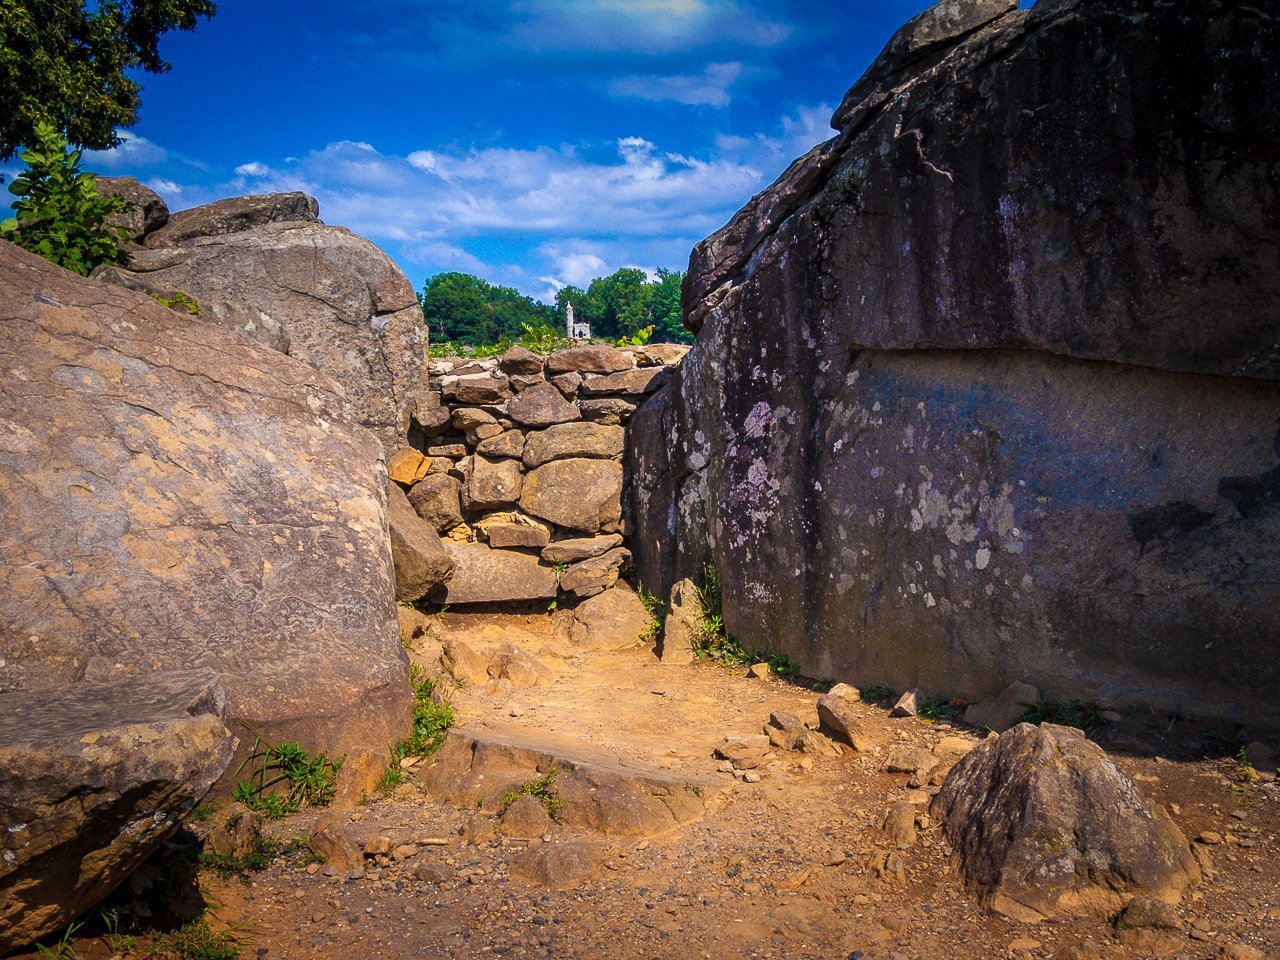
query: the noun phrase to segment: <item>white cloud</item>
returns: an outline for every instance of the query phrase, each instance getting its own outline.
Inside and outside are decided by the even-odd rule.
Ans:
[[[733,43],[766,48],[786,41],[793,29],[736,0],[515,0],[509,7],[510,26],[504,38],[510,46],[538,51],[626,51],[645,54],[667,54],[713,44]]]
[[[387,248],[405,266],[428,271],[463,270],[549,300],[563,284],[581,285],[625,265],[683,266],[694,243],[718,229],[748,199],[800,155],[830,133],[825,124],[831,109],[823,104],[780,119],[771,134],[720,138],[700,156],[678,154],[640,136],[621,136],[611,144],[516,148],[496,146],[464,148],[434,143],[403,155],[384,154],[365,141],[338,141],[289,161],[245,163],[228,180],[188,179],[185,163],[170,163],[149,171],[140,163],[128,172],[147,177],[161,195],[189,206],[239,194],[299,190],[316,197],[325,222],[345,226]]]
[[[170,198],[175,198],[181,196],[184,191],[184,187],[180,184],[172,180],[165,178],[153,178],[146,181],[146,185],[153,190],[168,202]]]
[[[111,171],[142,166],[151,166],[166,162],[169,158],[169,151],[141,136],[122,131],[118,134],[123,142],[117,146],[108,150],[96,151],[84,151],[84,167],[91,170],[104,169]]]
[[[734,62],[710,64],[701,75],[627,76],[616,79],[609,84],[609,92],[615,96],[654,101],[670,101],[686,105],[720,107],[728,106],[732,99],[729,91],[742,73],[742,63]]]

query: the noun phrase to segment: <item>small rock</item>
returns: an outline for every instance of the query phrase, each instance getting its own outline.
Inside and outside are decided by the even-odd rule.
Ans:
[[[1210,846],[1222,845],[1223,839],[1219,833],[1212,831],[1202,831],[1196,838],[1196,842]]]
[[[748,676],[754,679],[767,679],[771,677],[773,672],[771,666],[765,662],[752,664],[748,669]]]
[[[888,836],[892,844],[900,848],[906,848],[912,846],[917,838],[915,826],[916,815],[914,809],[908,802],[898,801],[887,810],[881,819],[880,830]]]
[[[886,762],[886,771],[892,773],[904,773],[921,776],[925,776],[940,763],[937,757],[927,750],[917,747],[901,746],[892,750]]]
[[[774,747],[787,750],[798,750],[805,736],[809,732],[801,720],[793,714],[786,712],[779,711],[771,714],[769,723],[765,727],[764,732],[769,738]]]
[[[1237,943],[1226,943],[1219,945],[1215,960],[1268,960],[1262,950],[1248,945]]]
[[[392,859],[399,861],[403,861],[417,855],[419,851],[418,847],[412,844],[402,844],[394,848],[391,852]]]
[[[393,848],[391,840],[383,834],[367,840],[363,847],[365,856],[385,855],[390,853]]]
[[[747,770],[743,775],[742,779],[745,783],[752,784],[760,783],[762,779],[761,774],[754,770]]]
[[[531,847],[511,858],[509,869],[512,877],[548,888],[559,889],[575,886],[595,877],[606,854],[599,844],[589,841],[574,841],[561,843],[546,843]]]
[[[888,883],[900,884],[905,882],[905,868],[902,858],[896,851],[876,851],[872,855],[868,865],[868,870],[879,879]]]
[[[743,770],[752,769],[760,765],[771,746],[769,737],[761,735],[727,736],[716,749],[716,756],[731,762],[736,769]]]
[[[817,711],[820,724],[851,745],[855,745],[854,740],[859,734],[860,718],[855,704],[859,701],[848,694],[855,692],[854,688],[839,684],[817,701]]]
[[[997,697],[974,704],[967,708],[964,717],[966,722],[980,728],[986,728],[997,733],[1003,733],[1018,723],[1028,710],[1025,704],[1040,700],[1040,692],[1037,688],[1028,684],[1016,681],[1004,689]]]
[[[1144,929],[1181,930],[1181,923],[1174,906],[1144,895],[1139,895],[1129,903],[1119,917],[1116,924],[1118,929]]]
[[[364,858],[360,849],[341,822],[338,814],[323,814],[316,824],[309,839],[310,850],[324,861],[326,874],[359,877],[364,875]]]
[[[452,874],[445,868],[438,864],[427,863],[418,865],[413,873],[416,879],[422,882],[437,884],[445,882]]]
[[[923,698],[918,690],[913,689],[906,692],[896,702],[891,710],[891,716],[901,718],[917,716]]]
[[[1018,938],[1008,943],[1008,949],[1012,952],[1029,952],[1040,949],[1042,945],[1039,941],[1028,938]]]

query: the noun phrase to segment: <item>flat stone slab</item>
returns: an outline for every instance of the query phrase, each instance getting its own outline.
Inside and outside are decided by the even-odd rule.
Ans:
[[[553,769],[559,770],[554,786],[555,794],[563,803],[555,815],[563,824],[617,837],[655,836],[703,817],[706,801],[724,789],[719,782],[691,776],[620,757],[591,744],[557,734],[497,723],[479,727],[456,727],[450,730],[440,750],[421,777],[432,797],[467,807],[496,810],[504,794]]]
[[[539,564],[537,558],[512,551],[492,549],[484,544],[444,541],[444,549],[455,565],[452,577],[441,589],[440,602],[451,605],[553,599],[556,595],[558,587],[554,569]]]
[[[224,723],[226,696],[217,675],[209,670],[154,673],[107,684],[74,683],[43,691],[13,691],[0,694],[0,955],[56,931],[106,897],[164,841],[228,768],[237,742]]]

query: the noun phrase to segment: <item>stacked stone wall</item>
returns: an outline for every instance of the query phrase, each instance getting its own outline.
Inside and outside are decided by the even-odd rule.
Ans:
[[[390,458],[389,476],[404,489],[415,512],[438,532],[455,567],[451,578],[425,600],[450,606],[593,597],[609,588],[630,565],[623,457],[627,422],[640,403],[666,381],[668,367],[681,361],[687,347],[660,344],[637,347],[573,346],[543,357],[517,346],[500,357],[479,359],[461,357],[433,359],[409,434],[409,446]]]

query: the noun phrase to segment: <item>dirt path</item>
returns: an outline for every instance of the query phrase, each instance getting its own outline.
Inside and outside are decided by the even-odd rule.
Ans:
[[[631,765],[714,786],[697,792],[703,808],[697,820],[654,836],[613,836],[557,824],[530,841],[502,838],[492,809],[431,799],[412,782],[350,814],[350,830],[360,843],[389,852],[369,857],[362,878],[333,877],[297,852],[243,882],[205,875],[202,882],[214,925],[231,927],[244,955],[280,960],[419,957],[744,958],[1114,958],[1171,957],[1206,960],[1227,949],[1280,950],[1280,792],[1274,784],[1241,784],[1230,760],[1184,759],[1200,754],[1204,729],[1158,717],[1124,717],[1104,743],[1153,800],[1168,805],[1188,838],[1212,830],[1226,841],[1211,849],[1217,873],[1186,899],[1178,912],[1184,927],[1138,944],[1093,918],[1024,925],[985,913],[965,892],[926,804],[938,781],[884,772],[886,754],[898,745],[937,748],[943,737],[978,741],[979,733],[860,706],[874,752],[838,755],[779,751],[757,770],[759,783],[722,770],[712,751],[727,734],[758,734],[773,712],[786,711],[814,723],[817,693],[779,678],[753,679],[715,665],[661,666],[647,650],[575,655],[561,643],[552,617],[444,616],[415,648],[414,660],[438,668],[439,638],[457,632],[487,651],[509,641],[534,654],[555,676],[534,687],[466,686],[452,693],[460,724],[480,735],[569,738]],[[919,810],[919,837],[909,849],[895,849],[878,825],[891,802],[905,798]],[[308,834],[315,815],[300,814],[268,828],[280,837]],[[96,959],[111,956],[101,940],[80,940],[79,956]],[[901,857],[902,873],[883,864],[889,852]],[[537,860],[551,848],[567,856]]]

